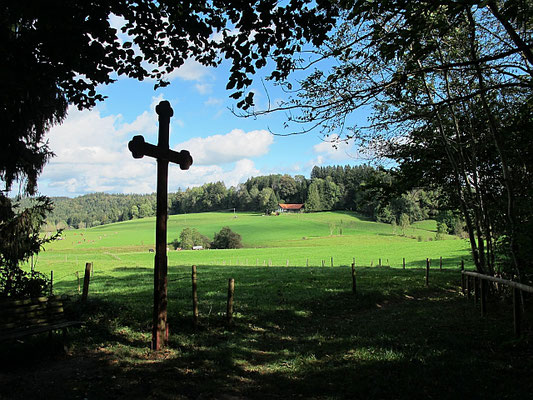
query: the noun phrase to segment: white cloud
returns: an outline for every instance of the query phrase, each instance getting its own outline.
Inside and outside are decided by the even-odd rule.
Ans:
[[[39,188],[43,194],[55,196],[60,195],[77,195],[93,192],[136,193],[150,193],[156,191],[156,161],[150,158],[133,159],[126,145],[133,135],[153,133],[157,130],[156,112],[144,111],[131,122],[125,122],[121,115],[102,116],[98,109],[80,111],[71,107],[68,117],[62,125],[53,127],[47,137],[51,148],[56,155],[45,168],[39,180]],[[201,185],[207,182],[222,181],[228,186],[236,185],[252,176],[260,174],[251,158],[266,154],[273,141],[272,135],[266,131],[256,131],[246,132],[236,129],[225,135],[216,135],[205,138],[192,139],[175,147],[189,150],[194,157],[194,165],[187,171],[181,171],[178,166],[171,165],[169,169],[169,190]]]
[[[207,77],[210,77],[212,74],[209,68],[201,64],[193,59],[187,59],[181,67],[176,69],[166,76],[166,80],[167,79],[171,81],[177,78],[189,81],[201,81]]]
[[[355,150],[353,140],[339,140],[338,135],[331,135],[329,138],[312,147],[315,154],[318,154],[317,159],[313,161],[316,166],[327,162],[339,162],[357,158],[360,156],[356,148]]]
[[[98,110],[86,111],[79,111],[74,108],[70,108],[68,117],[62,125],[52,128],[48,135],[50,146],[56,155],[45,168],[41,177],[40,181],[45,183],[54,194],[64,193],[79,194],[87,192],[106,191],[123,192],[127,191],[122,187],[126,181],[133,179],[141,181],[152,174],[148,171],[154,169],[147,159],[137,160],[133,159],[127,147],[127,142],[134,133],[139,133],[138,129],[148,128],[147,120],[154,117],[148,116],[148,112],[143,113],[131,123],[122,123],[122,115],[102,117]],[[153,126],[157,126],[155,122],[151,122]]]
[[[257,157],[267,154],[274,140],[273,135],[269,132],[265,130],[256,130],[248,132],[238,129],[234,129],[230,133],[223,135],[215,135],[204,138],[194,138],[187,141],[176,146],[176,150],[186,149],[190,151],[193,156],[195,165],[216,165],[233,162],[251,157]]]
[[[322,156],[320,155],[313,159],[312,159],[306,163],[306,168],[311,168],[315,166],[319,166],[324,164],[325,162],[325,158]]]
[[[197,83],[195,86],[196,90],[201,94],[203,95],[211,93],[213,89],[213,85],[208,83]]]
[[[219,98],[209,97],[204,103],[204,105],[209,106],[221,106],[224,102],[224,100]]]
[[[179,187],[187,187],[200,186],[205,183],[223,181],[227,187],[235,186],[251,177],[260,175],[262,172],[255,168],[253,161],[249,159],[242,159],[231,165],[229,170],[217,165],[194,165],[187,171],[182,171],[178,168],[174,168],[169,171],[169,191],[175,191]]]

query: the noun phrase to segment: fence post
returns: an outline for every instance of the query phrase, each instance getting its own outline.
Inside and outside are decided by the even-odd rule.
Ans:
[[[85,273],[84,277],[83,288],[82,299],[81,299],[83,302],[87,300],[88,293],[90,280],[92,265],[92,263],[86,263]]]
[[[471,294],[470,282],[471,282],[470,276],[466,276],[466,285],[467,299],[470,300]]]
[[[428,257],[426,260],[426,287],[429,287],[429,276],[430,264],[430,260]]]
[[[333,260],[333,257],[331,257],[331,266],[332,268],[334,264]]]
[[[464,296],[465,292],[465,283],[464,266],[464,260],[461,260],[461,283],[462,293]]]
[[[78,294],[80,294],[81,290],[80,280],[79,273],[77,270],[75,274],[77,278],[78,288]]]
[[[442,256],[440,256],[439,269],[441,272],[442,270]]]
[[[405,271],[406,266],[405,257],[403,259],[403,268]]]
[[[352,279],[352,290],[353,294],[356,294],[356,280],[355,267],[355,263],[352,263],[351,267]]]
[[[487,291],[488,282],[484,279],[480,279],[480,301],[481,305],[480,310],[481,308],[481,317],[484,317],[486,314]]]
[[[478,286],[479,286],[478,278],[476,277],[473,278],[474,288],[474,304],[476,305],[478,301],[479,297],[479,290]]]
[[[307,257],[306,262],[306,267],[309,267],[309,260]]]
[[[379,258],[379,267],[383,266],[382,265],[382,260],[383,259]]]
[[[53,270],[51,270],[50,277],[50,296],[53,296]]]
[[[514,332],[516,336],[520,336],[521,332],[521,301],[520,290],[517,288],[513,288],[513,314],[514,328]]]
[[[197,269],[196,265],[192,265],[192,291],[193,313],[193,323],[194,327],[197,327],[198,323],[199,313],[198,304],[197,283]]]
[[[232,325],[234,321],[233,320],[233,312],[234,294],[234,290],[235,282],[233,278],[230,278],[228,282],[228,289],[227,310],[227,321],[228,325]]]

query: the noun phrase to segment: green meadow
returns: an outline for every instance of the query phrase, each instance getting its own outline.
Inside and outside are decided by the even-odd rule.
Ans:
[[[372,266],[383,265],[402,268],[404,257],[407,268],[425,266],[426,258],[430,258],[434,266],[439,265],[441,256],[443,268],[457,268],[463,258],[469,266],[469,251],[467,242],[454,236],[446,236],[441,240],[436,240],[436,225],[434,221],[425,221],[414,224],[404,232],[387,224],[373,222],[349,212],[325,212],[304,214],[284,214],[277,216],[266,216],[250,213],[205,213],[170,216],[168,223],[168,242],[172,242],[185,227],[193,227],[210,238],[224,226],[228,226],[242,236],[244,248],[235,250],[176,251],[169,245],[169,266],[213,265],[264,266],[321,266],[323,262],[327,266],[342,266],[352,265],[354,258],[357,266]],[[153,267],[154,254],[148,251],[154,248],[155,234],[155,217],[100,226],[88,229],[63,231],[62,240],[49,244],[34,261],[36,269],[48,275],[52,269],[57,282],[83,269],[86,262],[93,262],[95,271],[100,273],[113,271],[117,268]]]
[[[169,217],[169,242],[178,236],[181,230],[190,225],[209,237],[226,225],[243,236],[245,248],[237,250],[169,251],[168,300],[169,343],[161,352],[150,351],[153,299],[153,247],[155,222],[153,218],[64,232],[63,239],[49,245],[34,262],[40,272],[54,271],[54,292],[71,295],[66,310],[86,325],[68,332],[66,353],[60,335],[49,338],[47,334],[4,347],[0,355],[0,399],[253,399],[391,399],[526,398],[533,391],[530,322],[522,339],[512,336],[512,314],[508,303],[491,299],[488,315],[481,319],[478,307],[461,295],[459,265],[462,258],[469,267],[467,242],[450,236],[435,241],[435,222],[427,221],[415,224],[402,235],[389,225],[371,222],[351,213],[328,213],[264,216],[253,214],[210,213]],[[85,262],[95,263],[87,302],[80,301],[76,271],[83,271]],[[191,265],[198,265],[199,325],[192,323]],[[226,322],[227,285],[230,277],[235,280],[234,325]],[[429,287],[425,283],[425,258],[432,259]],[[350,264],[356,259],[356,294],[353,290]]]

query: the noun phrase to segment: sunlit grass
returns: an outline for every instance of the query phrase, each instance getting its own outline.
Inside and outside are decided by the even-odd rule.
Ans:
[[[349,266],[355,260],[357,266],[385,265],[402,268],[404,259],[408,268],[425,266],[426,258],[430,258],[435,267],[442,256],[444,268],[457,268],[463,258],[467,266],[471,265],[467,242],[452,236],[446,236],[444,240],[435,241],[434,221],[417,222],[402,235],[397,227],[395,231],[391,225],[373,222],[349,212],[325,212],[323,213],[295,214],[272,216],[250,213],[206,213],[169,216],[168,241],[178,237],[180,231],[186,227],[193,227],[210,237],[223,226],[228,225],[242,236],[245,249],[231,250],[175,251],[170,247],[168,258],[170,266],[212,265],[313,267],[324,265],[330,267],[333,259],[333,266]],[[153,268],[154,256],[149,250],[154,248],[155,217],[78,230],[64,231],[63,239],[50,244],[34,260],[36,269],[48,275],[53,269],[56,282],[72,279],[76,271],[81,274],[87,262],[93,262],[96,273],[119,277],[133,268]]]
[[[199,327],[193,327],[191,296],[191,267],[172,265],[169,269],[168,300],[170,339],[167,349],[157,354],[149,350],[152,320],[153,270],[148,267],[120,267],[94,271],[87,304],[77,303],[76,279],[69,277],[57,283],[56,292],[73,294],[71,309],[88,322],[84,328],[70,332],[71,358],[97,357],[101,361],[97,375],[80,381],[65,379],[55,383],[63,389],[54,394],[54,398],[76,398],[73,394],[82,392],[86,398],[174,398],[295,398],[455,398],[475,393],[480,398],[499,398],[498,393],[504,388],[509,398],[516,398],[530,390],[529,371],[532,366],[527,343],[512,341],[512,317],[491,303],[491,316],[482,320],[477,309],[458,294],[460,277],[456,269],[430,270],[430,287],[425,287],[425,270],[416,268],[357,267],[357,295],[352,294],[351,267],[257,267],[202,265],[198,266]],[[230,277],[235,279],[234,325],[230,327],[225,324],[227,282]],[[21,362],[20,349],[16,346],[8,366]],[[21,396],[32,393],[31,382],[19,389]],[[486,380],[494,371],[498,372],[499,380]]]

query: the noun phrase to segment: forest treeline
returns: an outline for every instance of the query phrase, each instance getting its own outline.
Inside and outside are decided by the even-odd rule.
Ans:
[[[177,214],[215,211],[251,211],[269,213],[276,211],[279,203],[304,203],[306,212],[337,210],[351,210],[381,222],[398,223],[402,214],[408,215],[410,222],[437,217],[447,224],[448,230],[452,233],[460,229],[451,212],[445,212],[439,208],[439,200],[443,195],[437,190],[425,190],[417,188],[403,188],[393,171],[366,165],[356,166],[337,166],[313,167],[310,178],[299,175],[294,176],[277,174],[249,178],[246,182],[234,187],[226,187],[223,182],[208,183],[201,186],[169,193],[169,214]],[[60,197],[53,198],[54,210],[48,219],[48,229],[67,228],[82,228],[145,217],[154,216],[156,208],[156,194],[116,194],[94,193],[74,198]]]

